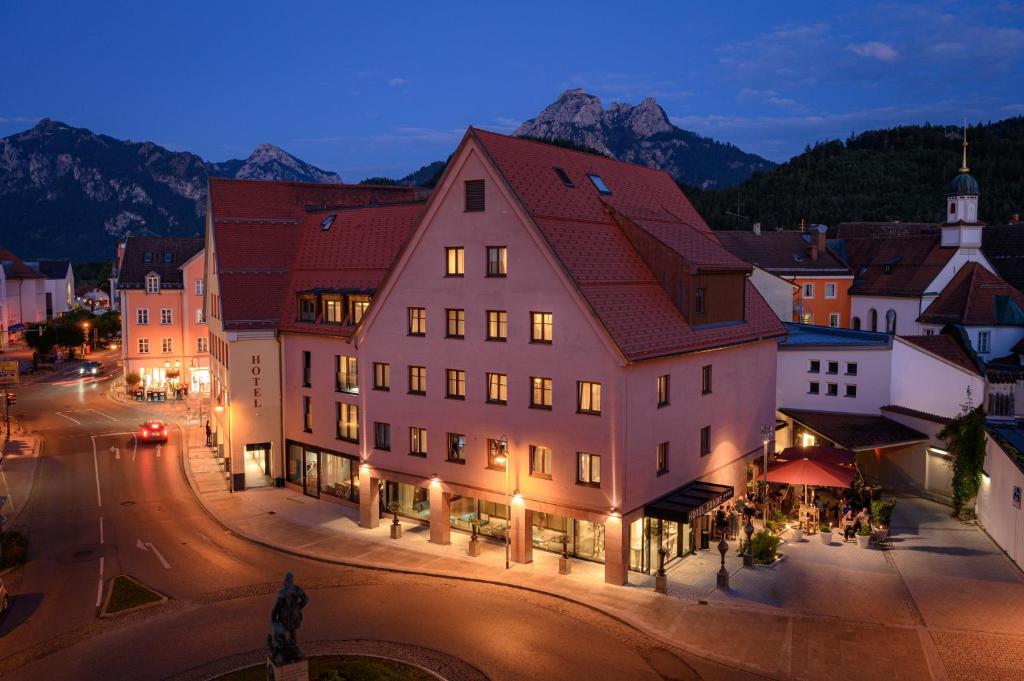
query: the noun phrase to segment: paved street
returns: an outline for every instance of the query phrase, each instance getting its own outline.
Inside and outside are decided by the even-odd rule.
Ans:
[[[611,617],[548,596],[492,585],[459,583],[428,577],[340,567],[286,555],[245,541],[224,530],[199,506],[182,473],[182,431],[175,426],[167,445],[138,445],[132,433],[146,416],[177,413],[172,405],[122,405],[108,398],[109,380],[81,382],[59,373],[20,387],[17,410],[25,430],[40,436],[40,452],[32,497],[14,524],[30,534],[29,563],[3,579],[15,595],[11,611],[0,620],[0,677],[18,679],[109,679],[166,678],[232,655],[261,650],[272,600],[282,574],[291,569],[312,595],[301,637],[306,640],[377,639],[411,643],[465,659],[494,679],[563,677],[565,670],[593,679],[725,679],[754,677],[666,647]],[[167,605],[109,621],[96,618],[103,585],[116,574],[129,574],[172,598]]]

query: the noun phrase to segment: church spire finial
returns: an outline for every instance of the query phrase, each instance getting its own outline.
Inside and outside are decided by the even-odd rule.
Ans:
[[[967,132],[967,122],[965,117],[964,121],[962,149],[963,147],[962,165],[959,169],[961,173],[968,173],[969,169],[967,165],[967,148],[968,146],[966,130]]]

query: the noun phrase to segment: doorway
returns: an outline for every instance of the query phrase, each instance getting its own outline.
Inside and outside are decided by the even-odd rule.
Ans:
[[[246,489],[257,487],[271,486],[271,443],[259,443],[257,444],[246,444],[245,449],[245,485]]]
[[[319,452],[314,450],[304,449],[304,465],[305,469],[304,484],[304,493],[315,498],[319,498]]]

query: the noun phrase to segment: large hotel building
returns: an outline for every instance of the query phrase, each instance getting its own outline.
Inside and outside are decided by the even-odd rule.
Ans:
[[[706,545],[713,509],[729,497],[746,494],[749,461],[763,452],[762,428],[775,422],[776,340],[786,331],[748,280],[752,267],[726,251],[667,173],[555,146],[470,128],[434,190],[211,179],[205,245],[215,438],[229,462],[233,491],[273,484],[357,510],[361,525],[374,528],[387,508],[429,526],[431,540],[440,543],[476,524],[482,535],[511,539],[513,561],[530,562],[534,550],[561,551],[564,536],[571,556],[604,563],[607,582],[622,584],[629,570],[656,570],[660,547],[674,560]]]

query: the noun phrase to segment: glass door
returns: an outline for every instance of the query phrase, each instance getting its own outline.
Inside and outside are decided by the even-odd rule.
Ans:
[[[307,495],[318,498],[319,496],[319,452],[309,450],[305,450],[304,459],[305,466],[304,485],[304,491]]]

